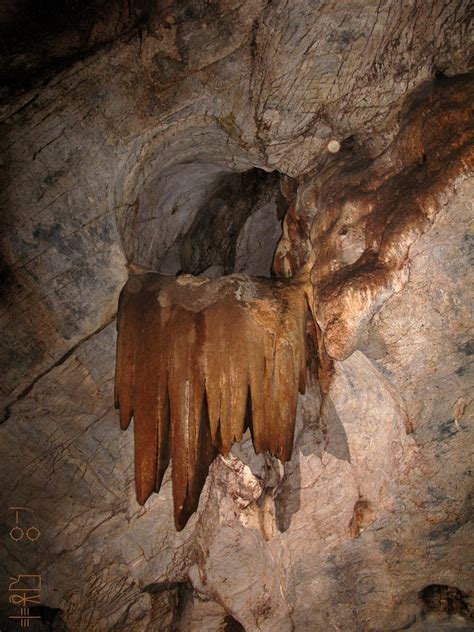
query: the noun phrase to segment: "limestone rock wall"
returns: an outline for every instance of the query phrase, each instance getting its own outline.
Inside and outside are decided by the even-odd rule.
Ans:
[[[186,2],[132,3],[131,19],[120,2],[99,20],[91,17],[91,36],[64,47],[53,33],[24,56],[12,45],[1,72],[10,82],[2,93],[1,116],[1,391],[4,423],[0,427],[0,519],[2,579],[27,571],[41,573],[43,617],[55,619],[37,628],[77,632],[177,630],[296,630],[435,630],[471,628],[469,491],[472,406],[470,362],[468,271],[473,182],[464,178],[411,246],[403,283],[362,327],[355,352],[336,360],[328,393],[322,398],[316,383],[300,401],[294,457],[283,469],[275,459],[255,455],[248,440],[214,462],[198,511],[179,535],[173,527],[170,481],[141,508],[135,500],[133,485],[133,436],[120,431],[113,401],[116,301],[130,264],[159,267],[174,274],[187,263],[220,275],[226,266],[258,275],[270,266],[283,211],[277,180],[291,207],[282,233],[302,246],[298,266],[305,261],[313,216],[299,204],[309,183],[328,168],[327,140],[335,137],[350,155],[364,155],[369,162],[386,152],[399,130],[399,115],[405,95],[424,81],[467,71],[471,57],[468,1],[297,2]],[[263,188],[234,186],[211,212],[237,234],[223,233],[221,250],[218,234],[201,228],[206,204],[227,178],[239,180],[255,167],[270,173]],[[35,542],[10,540],[14,506],[30,507],[42,536]],[[2,589],[1,629],[13,629],[7,591]],[[39,79],[27,83],[28,67],[40,68],[40,53],[50,61]],[[237,224],[231,213],[238,194],[245,198]],[[355,248],[337,251],[348,266]],[[379,160],[383,172],[396,168]]]

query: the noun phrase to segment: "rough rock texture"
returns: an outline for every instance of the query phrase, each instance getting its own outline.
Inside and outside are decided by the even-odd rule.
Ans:
[[[471,564],[469,433],[472,425],[468,278],[472,182],[460,180],[410,250],[406,283],[384,303],[358,336],[358,350],[335,365],[328,392],[322,399],[315,384],[299,402],[294,457],[284,468],[268,456],[254,454],[249,440],[213,463],[198,511],[181,533],[174,532],[170,478],[143,508],[135,501],[132,436],[119,430],[113,403],[116,304],[131,263],[175,273],[191,260],[219,275],[227,266],[251,273],[265,235],[258,272],[269,269],[282,211],[274,173],[262,187],[241,187],[241,174],[254,168],[280,172],[282,193],[290,201],[327,162],[329,139],[371,162],[391,144],[398,130],[400,109],[406,94],[425,80],[465,72],[472,58],[468,0],[315,2],[174,2],[86,3],[96,8],[83,12],[89,36],[76,37],[75,18],[58,18],[45,37],[4,40],[16,19],[16,3],[11,0],[1,10],[4,88],[0,115],[2,205],[1,226],[2,335],[0,360],[4,417],[0,447],[2,579],[25,571],[42,573],[42,615],[55,621],[37,628],[73,631],[230,630],[369,631],[472,629]],[[35,542],[12,542],[8,534],[15,521],[10,506],[30,507],[42,536]],[[228,200],[210,210],[237,235],[202,230],[203,206],[230,176]],[[6,580],[2,580],[2,630],[19,628],[11,622]],[[238,218],[232,216],[236,190],[247,196]],[[202,243],[191,243],[191,257],[183,245],[195,229]],[[304,218],[299,215],[300,240],[308,239]]]
[[[400,123],[400,130],[392,143],[372,162],[362,152],[344,151],[298,189],[298,196],[286,218],[284,234],[276,253],[274,268],[281,276],[291,276],[308,260],[307,266],[311,265],[312,311],[322,334],[321,344],[331,357],[341,360],[347,358],[360,344],[360,338],[368,323],[384,302],[403,287],[407,279],[410,248],[417,239],[431,224],[440,210],[455,195],[456,189],[474,171],[474,83],[472,75],[465,75],[452,80],[442,79],[423,86],[406,101]]]
[[[365,145],[375,154],[386,145],[393,131],[404,94],[437,71],[452,74],[466,70],[469,62],[469,3],[412,0],[401,7],[398,2],[357,2],[347,11],[336,2],[269,3],[248,0],[239,6],[229,2],[167,3],[148,12],[152,17],[139,35],[118,39],[112,49],[102,48],[59,73],[44,86],[5,101],[1,109],[3,167],[2,274],[15,296],[8,310],[9,332],[4,338],[2,373],[8,373],[2,386],[9,402],[64,355],[75,344],[110,319],[124,275],[115,218],[120,226],[130,221],[154,180],[172,175],[188,183],[210,168],[240,172],[254,166],[298,177],[324,160],[327,141],[332,137]],[[151,241],[163,247],[145,223],[136,236],[144,250]],[[83,294],[94,295],[94,309],[84,307]]]

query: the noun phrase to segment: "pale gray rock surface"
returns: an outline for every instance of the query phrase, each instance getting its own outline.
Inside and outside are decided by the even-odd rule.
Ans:
[[[0,429],[0,531],[4,548],[0,558],[2,579],[30,570],[43,575],[42,604],[60,611],[50,628],[72,632],[233,631],[363,631],[473,629],[469,617],[472,558],[471,508],[472,385],[468,264],[473,185],[465,182],[411,251],[410,276],[406,287],[388,301],[370,323],[363,348],[337,366],[330,393],[323,402],[315,385],[300,400],[294,457],[284,468],[272,459],[254,456],[249,440],[214,463],[196,515],[179,535],[173,527],[170,479],[142,508],[135,501],[133,482],[133,431],[120,432],[113,402],[116,303],[130,262],[174,274],[187,262],[220,275],[230,263],[240,271],[267,275],[282,219],[275,171],[298,178],[325,161],[330,138],[366,147],[370,155],[378,153],[393,137],[402,100],[409,90],[440,71],[450,75],[468,70],[469,60],[468,1],[294,2],[249,0],[237,5],[231,2],[169,2],[141,31],[127,30],[116,2],[113,35],[106,18],[92,28],[87,56],[1,104],[2,189],[1,246],[1,391],[5,420]],[[255,198],[246,197],[236,232],[225,251],[203,249],[193,241],[193,222],[226,178],[238,178],[254,167],[268,173],[268,183]],[[12,542],[8,534],[14,522],[13,506],[30,507],[42,536],[35,542]],[[212,211],[232,226],[233,198]],[[10,629],[8,593],[2,589],[2,630]],[[450,586],[453,592],[439,598],[437,586]],[[190,256],[182,247],[190,234],[192,247]],[[428,598],[419,592],[435,585]]]

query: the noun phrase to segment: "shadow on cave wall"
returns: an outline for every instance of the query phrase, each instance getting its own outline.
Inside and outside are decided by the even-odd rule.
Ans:
[[[314,454],[320,458],[325,451],[336,458],[350,463],[351,459],[346,432],[333,403],[330,396],[324,397],[321,406],[319,390],[318,386],[311,379],[306,396],[300,396],[299,405],[302,427],[295,440],[293,460],[285,466],[285,473],[275,494],[275,517],[278,530],[283,533],[290,527],[293,517],[299,510],[301,506],[301,480],[300,455],[307,456]]]
[[[281,221],[286,211],[287,203],[279,192],[279,176],[277,172],[268,173],[259,169],[252,169],[241,174],[233,174],[225,175],[220,178],[211,194],[198,209],[191,226],[182,240],[181,258],[182,272],[198,275],[216,265],[224,275],[235,271],[238,237],[246,222],[257,208],[258,204],[269,203],[274,197],[276,214],[276,219]],[[276,244],[262,244],[269,252]]]

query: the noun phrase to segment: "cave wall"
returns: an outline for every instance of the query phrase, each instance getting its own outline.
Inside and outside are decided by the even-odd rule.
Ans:
[[[36,88],[6,96],[1,107],[3,169],[2,266],[7,286],[17,287],[4,319],[11,319],[4,344],[3,359],[14,353],[14,362],[4,363],[4,392],[9,402],[73,346],[105,324],[113,313],[118,291],[124,280],[124,257],[116,227],[135,212],[137,201],[159,175],[182,165],[184,180],[190,163],[205,163],[237,171],[258,167],[294,176],[302,175],[324,159],[327,140],[351,138],[378,153],[393,133],[404,94],[439,71],[450,75],[467,70],[471,53],[468,37],[468,3],[410,2],[402,7],[388,0],[377,7],[371,2],[358,2],[346,14],[336,3],[268,4],[250,1],[237,5],[221,2],[158,5],[147,28],[87,55]],[[82,293],[96,297],[84,308]],[[36,329],[32,321],[39,319],[42,327]]]
[[[10,42],[2,64],[1,162],[2,410],[0,532],[5,546],[0,563],[3,578],[35,568],[43,576],[42,604],[59,611],[52,629],[85,630],[286,630],[318,630],[469,629],[469,489],[469,435],[472,416],[468,277],[472,181],[463,180],[410,250],[409,276],[366,325],[357,351],[336,363],[328,395],[323,399],[316,383],[300,399],[294,457],[283,469],[274,459],[255,455],[248,440],[214,463],[197,514],[181,534],[174,531],[170,481],[141,508],[133,490],[133,436],[120,432],[113,401],[116,302],[131,263],[167,272],[268,274],[286,206],[293,212],[298,240],[306,248],[312,211],[299,203],[330,159],[326,143],[335,137],[348,152],[372,160],[387,150],[398,131],[403,100],[418,85],[469,70],[469,2],[350,2],[350,11],[337,2],[250,2],[132,3],[132,11],[118,2],[84,14],[90,38],[73,38],[61,23],[25,53],[25,43]],[[13,505],[33,508],[42,536],[37,542],[12,543],[8,537]],[[14,8],[0,17],[10,30],[16,14]],[[2,629],[8,629],[8,604],[2,603]]]

